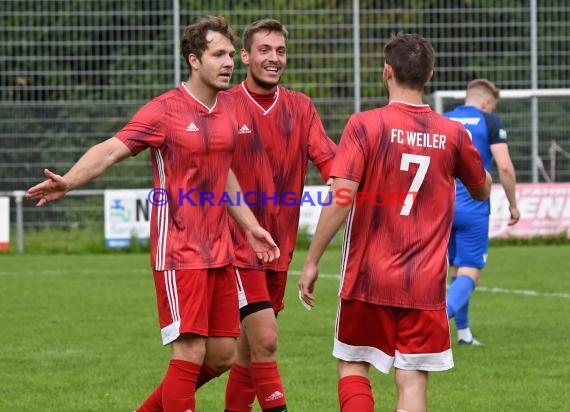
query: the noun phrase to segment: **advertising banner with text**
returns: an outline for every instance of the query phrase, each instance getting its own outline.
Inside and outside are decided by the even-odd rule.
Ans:
[[[552,236],[570,232],[570,183],[543,183],[539,184],[517,184],[517,201],[521,216],[520,221],[515,226],[508,226],[509,216],[509,205],[501,185],[496,183],[492,186],[489,237],[494,238],[528,238],[538,236]],[[105,190],[105,244],[109,247],[126,247],[133,237],[148,241],[150,232],[149,222],[152,205],[167,207],[167,201],[172,198],[157,195],[156,189],[139,189],[135,190]],[[294,202],[286,196],[245,193],[241,200],[244,204],[259,202],[266,198],[269,202],[281,202],[283,207],[295,207],[300,204],[301,211],[299,225],[310,237],[314,232],[322,208],[330,204],[326,202],[329,186],[306,186],[300,201]],[[366,199],[360,193],[360,202],[371,201],[379,208],[396,201],[404,202],[406,194],[398,194],[398,198],[379,192]],[[8,243],[7,223],[3,224],[3,216],[8,216],[7,207],[0,203],[0,248]],[[230,203],[227,199],[215,201],[205,195],[203,201],[215,207],[222,207]],[[177,201],[188,207],[196,207],[193,201],[187,200],[182,196]]]
[[[505,238],[509,237],[520,238],[527,238],[539,236],[543,237],[557,235],[565,231],[570,233],[570,183],[542,183],[538,184],[517,184],[517,202],[521,217],[519,222],[513,226],[508,226],[509,216],[509,205],[501,184],[494,184],[491,196],[491,210],[489,234],[491,238]]]

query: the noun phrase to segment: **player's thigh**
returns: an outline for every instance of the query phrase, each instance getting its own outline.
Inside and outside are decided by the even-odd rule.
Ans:
[[[253,358],[257,358],[267,356],[271,356],[277,351],[278,343],[278,329],[275,314],[271,308],[267,308],[250,314],[242,320],[242,329],[246,337]]]

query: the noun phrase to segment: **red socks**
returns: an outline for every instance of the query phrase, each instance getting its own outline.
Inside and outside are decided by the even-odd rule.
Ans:
[[[356,375],[348,375],[338,381],[338,395],[341,412],[374,412],[374,400],[369,379],[365,377]]]
[[[268,363],[251,363],[251,370],[235,364],[231,369],[226,391],[226,412],[251,412],[256,394],[263,411],[286,406],[286,401],[283,387],[276,362]],[[192,412],[195,408],[195,390],[199,380],[203,384],[220,375],[205,365],[201,366],[182,360],[171,360],[164,380],[145,401],[137,411],[142,412]],[[338,380],[338,394],[341,412],[373,412],[375,407],[370,383],[368,378],[356,375],[351,375]]]
[[[236,364],[230,369],[226,390],[225,405],[225,412],[251,412],[255,399],[255,392],[249,369]]]
[[[177,359],[171,360],[165,377],[162,384],[163,389],[162,394],[162,402],[164,412],[193,412],[195,408],[195,392],[196,384],[201,367],[191,362]]]
[[[216,371],[205,364],[202,364],[196,385],[196,390],[197,390],[202,386],[211,380],[221,375],[221,374]]]
[[[278,409],[282,410],[286,409],[286,402],[283,386],[276,362],[268,362],[258,363],[252,362],[250,369],[251,377],[260,406],[263,411],[265,411],[280,407],[285,407],[284,409]]]
[[[250,369],[245,368],[239,365],[234,365],[231,369],[226,391],[226,412],[251,412],[256,396],[263,411],[286,411],[286,401],[283,387],[276,362],[268,362],[258,363],[252,362]]]
[[[137,410],[136,412],[163,412],[162,397],[163,383],[161,383],[151,394],[143,403]]]
[[[137,412],[163,412],[163,401],[162,403],[164,380],[152,393],[137,410]],[[196,384],[196,390],[210,380],[221,375],[203,363],[200,369]],[[194,375],[193,363],[191,368],[189,366],[190,374]],[[185,377],[190,383],[194,380],[193,377]],[[181,368],[184,369],[184,364]]]

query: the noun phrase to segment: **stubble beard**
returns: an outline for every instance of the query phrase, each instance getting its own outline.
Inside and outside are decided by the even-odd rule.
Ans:
[[[268,82],[262,79],[255,74],[251,70],[251,77],[255,84],[264,90],[268,91],[268,92],[279,84],[280,79],[281,75],[275,82]]]

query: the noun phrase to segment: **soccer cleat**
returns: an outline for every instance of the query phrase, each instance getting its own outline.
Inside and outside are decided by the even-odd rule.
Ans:
[[[479,346],[483,346],[483,344],[474,337],[473,337],[471,341],[468,341],[461,339],[458,340],[458,344],[461,345],[466,345]]]

